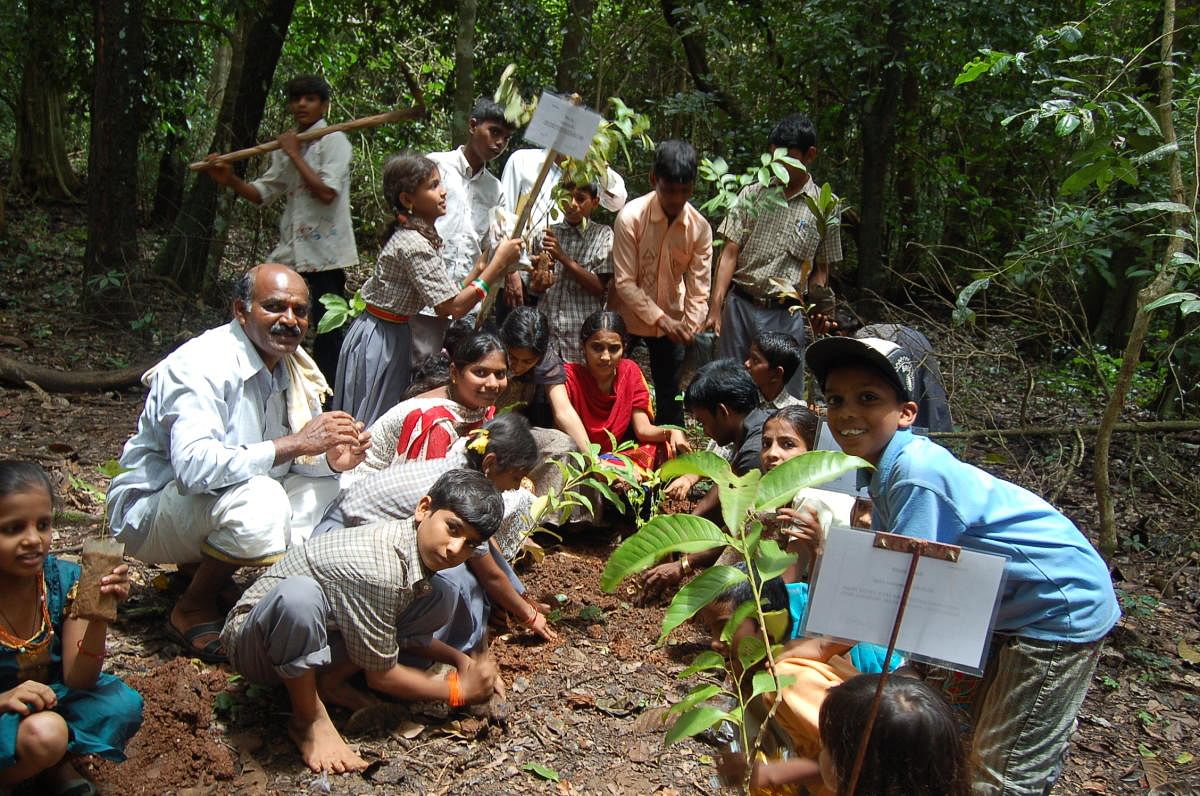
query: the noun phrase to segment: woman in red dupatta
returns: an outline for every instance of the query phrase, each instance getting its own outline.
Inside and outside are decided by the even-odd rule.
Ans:
[[[682,430],[654,426],[649,391],[643,374],[637,363],[624,357],[628,336],[624,322],[616,312],[601,310],[587,317],[580,332],[585,364],[565,363],[566,387],[571,402],[583,423],[589,440],[599,445],[602,453],[613,452],[612,437],[618,442],[633,441],[640,443],[638,447],[624,453],[633,463],[646,470],[654,469],[667,459],[691,449]]]

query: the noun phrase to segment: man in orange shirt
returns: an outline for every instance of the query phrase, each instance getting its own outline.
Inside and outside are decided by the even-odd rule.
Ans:
[[[712,232],[708,222],[690,203],[697,172],[697,156],[693,147],[684,141],[670,140],[658,144],[649,180],[654,190],[628,203],[618,215],[614,227],[613,259],[614,281],[609,306],[621,315],[635,341],[647,344],[656,399],[657,423],[683,426],[683,411],[679,396],[679,375],[686,349],[707,317],[711,276]]]

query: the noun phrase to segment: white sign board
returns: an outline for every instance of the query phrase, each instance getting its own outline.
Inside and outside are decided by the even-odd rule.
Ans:
[[[533,117],[524,135],[526,140],[576,159],[584,159],[602,120],[601,115],[583,106],[575,106],[567,100],[549,92],[543,92]]]
[[[981,674],[1001,593],[1007,557],[963,549],[957,563],[922,556],[918,566],[897,641],[897,648],[910,656],[973,674]],[[865,642],[887,647],[911,561],[911,554],[874,547],[875,533],[836,526],[830,528],[813,582],[804,635],[827,636],[851,642]]]

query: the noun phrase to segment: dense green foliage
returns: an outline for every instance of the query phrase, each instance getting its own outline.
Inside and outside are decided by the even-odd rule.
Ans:
[[[315,0],[294,4],[258,138],[269,139],[289,122],[280,90],[287,77],[306,70],[323,73],[335,88],[331,122],[410,103],[399,68],[407,63],[425,85],[429,118],[354,135],[353,209],[366,259],[384,211],[378,195],[379,167],[386,155],[403,148],[430,150],[450,146],[457,77],[473,78],[472,95],[491,94],[509,62],[527,96],[545,87],[574,90],[603,111],[613,95],[651,118],[650,138],[684,137],[735,174],[758,166],[772,123],[797,108],[812,114],[822,138],[813,176],[842,198],[846,259],[834,278],[844,296],[871,290],[970,323],[986,292],[991,308],[1005,306],[1049,349],[1065,345],[1089,360],[1098,347],[1119,348],[1130,323],[1136,289],[1159,267],[1171,210],[1165,163],[1168,154],[1156,116],[1162,7],[1148,0],[1080,4],[874,0],[865,4],[659,0],[524,0],[478,7],[470,67],[456,72],[457,21],[468,0],[423,0],[400,8],[374,0]],[[207,0],[184,7],[174,0],[148,0],[142,13],[145,71],[137,128],[141,218],[169,224],[183,188],[181,164],[210,150],[224,94],[236,89],[229,66],[266,0]],[[31,93],[62,95],[56,136],[77,175],[86,171],[92,74],[92,7],[18,0],[0,24],[0,73],[8,78],[0,107],[0,147],[19,167],[18,129]],[[1193,130],[1200,78],[1195,69],[1197,9],[1182,7],[1176,24],[1174,114],[1184,174],[1194,175]],[[248,232],[233,249],[211,251],[240,263],[263,256],[274,236],[274,216],[237,204],[218,207],[217,237],[231,226]],[[1173,306],[1159,313],[1178,366],[1195,368],[1194,345],[1173,345],[1193,327]],[[1180,256],[1177,290],[1194,290],[1199,276],[1193,241]],[[634,194],[646,188],[647,152],[634,150],[632,166],[618,162]],[[719,184],[702,183],[697,205],[720,195]],[[9,181],[9,190],[38,194],[37,187]],[[30,83],[30,63],[40,63],[45,74]]]

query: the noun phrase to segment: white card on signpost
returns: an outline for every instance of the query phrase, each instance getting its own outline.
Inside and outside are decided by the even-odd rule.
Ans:
[[[921,557],[895,647],[908,656],[973,674],[981,674],[1003,586],[1007,557],[962,549],[957,563],[930,557]],[[865,642],[887,647],[911,561],[911,554],[875,547],[875,533],[836,526],[831,527],[813,580],[803,635],[826,636],[850,642]]]
[[[602,120],[601,115],[583,106],[574,105],[567,100],[549,92],[543,92],[533,117],[524,135],[526,140],[576,159],[584,159]]]

